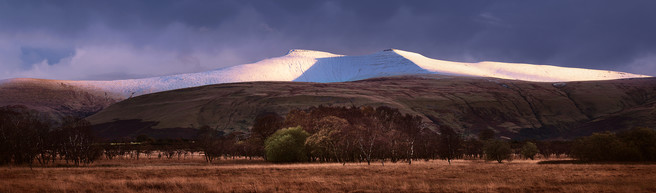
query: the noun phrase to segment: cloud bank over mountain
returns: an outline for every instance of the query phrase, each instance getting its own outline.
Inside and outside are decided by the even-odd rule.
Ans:
[[[417,52],[431,58],[468,62],[491,61],[528,63],[624,71],[641,74],[656,75],[656,25],[656,12],[651,11],[656,5],[655,1],[574,1],[561,0],[532,2],[502,1],[404,1],[400,2],[384,1],[56,1],[0,1],[0,79],[22,77],[83,80],[101,80],[137,78],[203,71],[253,62],[283,54],[288,50],[298,48],[329,51],[336,54],[361,55],[388,48],[397,48]]]

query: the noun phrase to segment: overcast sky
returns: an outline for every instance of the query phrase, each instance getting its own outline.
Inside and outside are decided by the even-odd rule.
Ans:
[[[85,80],[101,80],[135,78],[203,71],[262,60],[283,55],[290,49],[310,49],[348,55],[364,55],[392,48],[416,52],[431,58],[467,62],[490,61],[527,63],[623,71],[656,76],[656,0],[640,0],[571,0],[461,1],[383,1],[379,0],[319,1],[304,0],[292,1],[245,1],[204,1],[160,0],[146,1],[128,0],[124,1],[0,0],[0,79],[22,77]]]

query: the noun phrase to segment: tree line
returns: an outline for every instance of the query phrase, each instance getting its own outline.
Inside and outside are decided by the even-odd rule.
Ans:
[[[590,162],[609,161],[630,161],[628,162],[656,161],[656,131],[648,128],[638,128],[616,133],[605,132],[601,133],[595,133],[590,136],[581,138],[575,141],[572,148],[572,155],[582,161]]]
[[[192,156],[196,152],[203,152],[201,146],[192,139],[154,139],[144,135],[140,135],[134,138],[125,138],[109,140],[102,140],[93,134],[91,124],[82,118],[72,117],[65,117],[58,124],[23,106],[5,106],[0,108],[0,165],[27,165],[31,167],[35,164],[43,166],[55,164],[64,164],[77,166],[90,164],[101,158],[110,160],[115,159],[139,159],[144,156],[150,158],[155,156],[161,159],[185,159]],[[215,142],[213,145],[223,150],[222,155],[240,155],[244,153],[228,151],[227,146],[218,146]],[[218,152],[208,152],[207,155],[213,155]],[[229,147],[236,147],[234,144]]]
[[[443,159],[449,161],[456,159],[486,159],[500,162],[511,159],[513,154],[524,158],[533,159],[535,155],[542,152],[546,158],[553,155],[560,156],[569,153],[569,143],[560,141],[548,141],[522,142],[497,139],[494,131],[489,129],[482,130],[478,137],[468,137],[448,127],[431,122],[423,122],[421,117],[402,113],[397,109],[384,106],[376,107],[365,106],[361,107],[341,107],[319,106],[303,110],[292,110],[283,117],[275,113],[262,113],[255,118],[254,124],[248,137],[243,136],[239,139],[232,139],[251,156],[263,156],[267,161],[280,162],[338,162],[342,163],[351,162],[396,162],[402,161],[411,164],[413,160],[420,160]],[[219,147],[211,145],[207,148]],[[230,146],[223,143],[222,147]]]
[[[185,159],[197,152],[202,153],[206,161],[210,163],[220,158],[239,157],[255,158],[260,157],[273,162],[365,162],[369,165],[373,162],[406,162],[410,164],[416,160],[444,159],[450,163],[452,159],[485,159],[500,162],[517,158],[534,159],[537,154],[547,158],[554,156],[570,156],[585,161],[656,161],[656,131],[645,128],[636,129],[617,133],[598,133],[572,141],[517,141],[500,139],[492,129],[481,129],[477,136],[466,136],[448,127],[432,122],[423,122],[421,117],[402,113],[397,109],[384,106],[340,107],[320,106],[302,110],[293,110],[283,116],[273,113],[262,113],[257,115],[250,133],[240,132],[224,133],[208,126],[200,127],[196,139],[153,139],[145,135],[108,141],[101,141],[93,135],[90,123],[80,118],[67,117],[56,126],[23,107],[0,107],[0,164],[32,164],[48,165],[60,160],[67,164],[80,165],[88,164],[102,157],[106,159],[139,159],[143,156],[164,159]]]
[[[8,106],[6,107],[0,107],[0,164],[28,164],[31,166],[35,161],[42,165],[46,165],[59,159],[75,165],[88,164],[92,162],[100,156],[102,152],[98,147],[94,145],[94,137],[91,133],[91,126],[88,121],[79,118],[65,117],[58,127],[53,128],[51,123],[45,121],[36,114],[21,106]]]

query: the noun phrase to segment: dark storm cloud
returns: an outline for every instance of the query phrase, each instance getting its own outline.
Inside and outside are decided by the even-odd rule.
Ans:
[[[102,79],[131,78],[207,70],[250,62],[282,55],[288,50],[296,48],[320,50],[349,55],[367,54],[389,48],[396,48],[420,53],[432,58],[470,62],[483,61],[517,62],[626,71],[656,76],[656,12],[651,11],[656,5],[655,1],[582,1],[570,0],[548,1],[309,1],[158,1],[0,1],[0,78],[29,77],[68,79]]]

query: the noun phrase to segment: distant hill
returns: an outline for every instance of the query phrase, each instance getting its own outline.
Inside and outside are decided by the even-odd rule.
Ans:
[[[38,79],[11,79],[0,84],[0,106],[9,106],[20,105],[41,113],[49,119],[55,120],[59,120],[63,117],[68,116],[86,117],[95,113],[112,104],[124,99],[123,97],[100,91],[80,88],[58,81]]]
[[[486,77],[543,82],[604,80],[643,77],[648,76],[627,73],[601,70],[560,67],[554,66],[526,64],[491,62],[467,63],[438,60],[429,58],[417,53],[393,49],[360,56],[347,56],[318,51],[306,50],[292,50],[284,56],[262,60],[256,63],[239,65],[205,72],[182,74],[148,78],[104,81],[88,81],[48,80],[91,92],[97,92],[120,96],[124,98],[163,91],[207,85],[224,83],[264,81],[322,82],[320,83],[353,81],[379,77],[420,74],[430,74],[473,77]],[[34,79],[22,79],[22,81],[43,81]]]
[[[640,126],[656,128],[656,78],[641,78],[599,81],[563,82],[531,82],[490,78],[433,75],[415,75],[377,78],[351,82],[328,83],[284,82],[253,82],[221,84],[175,90],[144,95],[127,99],[110,106],[88,118],[100,134],[107,138],[133,136],[144,134],[159,138],[193,137],[194,129],[204,125],[228,132],[249,130],[256,115],[263,112],[276,112],[282,115],[293,109],[301,109],[321,105],[355,106],[368,105],[376,106],[383,105],[399,109],[403,112],[419,115],[427,122],[434,122],[441,126],[449,126],[472,136],[485,128],[492,128],[500,135],[516,139],[567,139],[607,130],[614,131]]]
[[[100,113],[89,118],[102,129],[107,136],[119,136],[148,133],[166,137],[173,136],[168,131],[186,136],[186,130],[202,125],[209,125],[228,131],[246,131],[257,113],[266,110],[282,113],[294,108],[305,108],[315,105],[388,105],[467,132],[487,127],[494,128],[507,135],[520,137],[527,133],[545,138],[560,137],[559,130],[565,128],[568,132],[574,127],[592,130],[605,126],[623,127],[642,124],[651,120],[646,112],[652,110],[653,78],[640,79],[648,76],[620,72],[540,65],[491,62],[465,63],[431,59],[417,53],[393,49],[360,56],[347,56],[312,50],[292,50],[286,55],[257,62],[203,72],[137,79],[104,81],[82,81],[31,79],[27,78],[0,80],[0,106],[23,105],[55,120],[65,116],[88,116],[100,111]],[[103,110],[113,104],[126,99],[127,100]],[[112,123],[116,118],[121,124]],[[571,81],[596,81],[592,82],[575,82]]]

